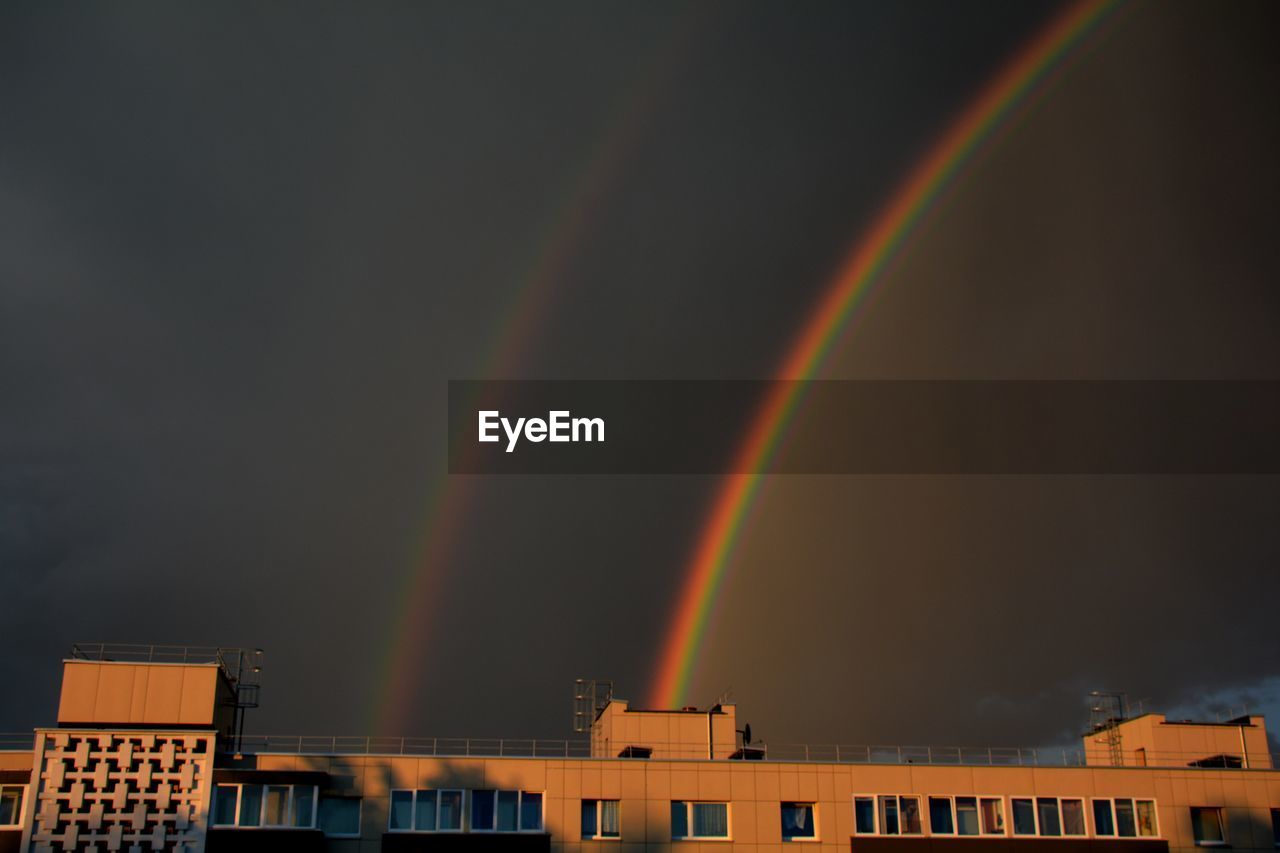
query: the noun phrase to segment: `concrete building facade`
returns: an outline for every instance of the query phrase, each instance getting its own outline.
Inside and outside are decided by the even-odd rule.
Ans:
[[[1153,713],[1113,722],[1083,737],[1080,750],[1050,759],[1032,750],[835,747],[785,749],[743,742],[733,705],[667,711],[637,709],[613,699],[596,708],[589,737],[576,741],[241,737],[235,712],[249,681],[221,649],[202,660],[186,649],[182,661],[123,660],[117,654],[78,655],[66,661],[57,726],[36,730],[28,745],[0,749],[0,851],[113,850],[294,850],[355,852],[432,850],[699,851],[804,849],[873,851],[957,850],[1186,851],[1209,846],[1268,851],[1280,846],[1280,771],[1273,769],[1264,720],[1256,715],[1219,723],[1176,722]]]

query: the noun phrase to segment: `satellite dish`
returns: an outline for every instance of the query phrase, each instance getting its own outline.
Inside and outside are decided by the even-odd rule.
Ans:
[[[744,739],[744,745],[749,745],[752,741],[752,733],[751,728],[749,723],[745,725],[743,733]]]

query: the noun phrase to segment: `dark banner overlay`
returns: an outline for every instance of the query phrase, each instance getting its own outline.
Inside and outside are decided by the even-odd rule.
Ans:
[[[1240,381],[818,381],[803,383],[772,381],[450,381],[449,386],[449,471],[458,474],[710,474],[733,473],[863,474],[1280,474],[1280,382]],[[771,453],[743,459],[742,444],[761,423],[764,407],[789,402],[787,428],[769,432]]]

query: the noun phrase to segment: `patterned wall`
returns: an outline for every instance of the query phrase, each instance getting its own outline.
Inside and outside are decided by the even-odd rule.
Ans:
[[[50,851],[173,851],[177,853],[203,853],[215,740],[213,732],[78,731],[48,730],[38,732],[34,764],[38,779],[34,779],[25,849],[39,853]]]

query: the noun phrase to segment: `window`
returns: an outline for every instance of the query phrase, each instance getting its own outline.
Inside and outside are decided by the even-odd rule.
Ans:
[[[1273,841],[1275,846],[1280,847],[1280,809],[1273,809],[1271,810],[1271,818],[1273,833]],[[3,817],[0,813],[0,823],[3,823]]]
[[[620,838],[619,800],[582,800],[582,814],[581,835],[582,839]]]
[[[781,826],[783,840],[810,839],[817,839],[815,811],[815,805],[811,803],[783,802],[781,806]]]
[[[1095,835],[1101,837],[1159,837],[1155,800],[1145,799],[1115,798],[1117,799],[1096,799],[1092,801],[1092,809]]]
[[[1190,807],[1194,841],[1197,845],[1212,846],[1226,845],[1226,841],[1222,810],[1215,807]]]
[[[672,831],[672,839],[729,838],[729,808],[726,802],[699,802],[673,801],[671,805]]]
[[[1085,825],[1084,802],[1080,799],[1065,799],[1060,799],[1062,827],[1062,835],[1067,836],[1085,836],[1087,833]]]
[[[1013,824],[1013,834],[1022,836],[1036,835],[1036,812],[1031,798],[1011,798],[1011,805]]]
[[[417,831],[421,832],[440,831],[461,831],[462,790],[452,790],[419,789],[415,790],[401,789],[392,791],[388,826],[390,831]]]
[[[979,822],[977,797],[956,797],[954,801],[955,805],[956,831],[958,835],[971,836],[979,834]]]
[[[951,797],[934,797],[930,796],[928,802],[931,834],[940,835],[955,835],[955,827]]]
[[[884,835],[905,835],[922,834],[923,831],[919,796],[879,795],[876,800],[877,833]]]
[[[241,784],[218,784],[215,786],[212,824],[216,827],[254,828],[258,827],[310,829],[316,827],[316,786]]]
[[[1056,837],[1062,834],[1058,801],[1054,798],[1037,798],[1036,804],[1039,829],[1039,834],[1043,836]]]
[[[980,797],[981,829],[983,835],[1005,835],[1006,831],[1003,804],[1003,798]]]
[[[474,790],[471,796],[471,830],[477,832],[504,832],[541,831],[543,823],[543,793],[509,790]]]
[[[876,819],[876,807],[875,798],[870,796],[854,796],[855,834],[876,834],[877,830]]]
[[[319,826],[326,836],[335,837],[356,837],[360,836],[361,816],[361,799],[351,797],[321,797],[319,801]]]
[[[0,826],[8,827],[21,825],[23,816],[23,806],[25,790],[25,785],[2,785],[0,789]]]

